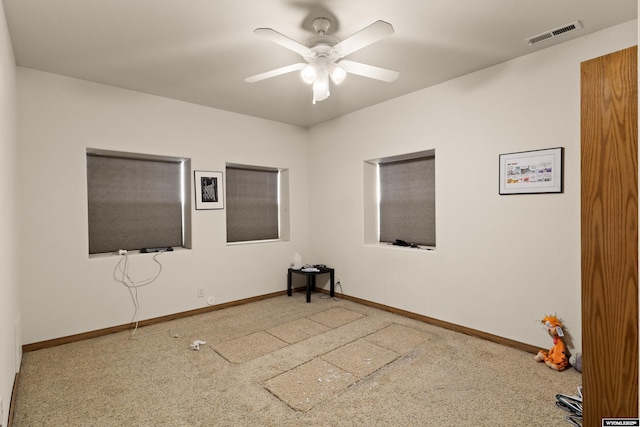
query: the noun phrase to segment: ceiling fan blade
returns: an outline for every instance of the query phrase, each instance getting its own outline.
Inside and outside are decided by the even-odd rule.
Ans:
[[[313,53],[309,48],[286,36],[270,28],[258,28],[254,30],[254,33],[265,38],[286,48],[298,53],[303,56],[308,55]]]
[[[343,60],[337,63],[340,66],[349,73],[387,82],[394,82],[399,76],[399,72],[383,68],[347,60]]]
[[[384,21],[379,20],[344,40],[338,43],[334,47],[343,57],[355,51],[365,47],[394,33],[394,30],[392,25]]]
[[[256,82],[262,80],[284,74],[295,71],[301,70],[308,64],[304,63],[297,63],[291,65],[272,70],[260,74],[245,78],[244,81],[250,83]]]

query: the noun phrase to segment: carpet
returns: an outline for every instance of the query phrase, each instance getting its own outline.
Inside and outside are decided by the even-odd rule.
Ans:
[[[13,426],[326,426],[564,426],[564,412],[555,406],[555,393],[574,394],[582,375],[573,369],[558,373],[534,361],[532,354],[346,300],[329,298],[324,294],[314,293],[308,305],[304,293],[276,297],[138,329],[132,340],[128,331],[24,354],[17,392]],[[195,340],[205,341],[198,351],[188,349]]]

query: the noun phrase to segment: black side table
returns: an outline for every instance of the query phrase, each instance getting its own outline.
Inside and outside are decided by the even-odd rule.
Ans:
[[[290,296],[292,295],[292,274],[294,273],[304,275],[306,276],[307,283],[306,292],[306,300],[308,304],[310,302],[310,298],[312,287],[315,291],[315,281],[316,275],[330,273],[330,296],[334,297],[335,292],[334,269],[332,268],[322,267],[324,268],[317,268],[318,271],[304,271],[301,269],[294,269],[290,268],[288,269],[287,290],[287,295]]]

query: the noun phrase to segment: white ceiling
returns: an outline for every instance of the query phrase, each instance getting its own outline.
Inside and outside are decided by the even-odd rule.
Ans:
[[[17,65],[305,127],[311,126],[378,103],[581,36],[637,18],[637,0],[306,0],[3,0]],[[343,85],[332,88],[329,100],[312,105],[311,87],[302,82],[297,72],[254,83],[244,83],[243,78],[300,61],[298,54],[254,34],[254,28],[269,27],[303,44],[312,34],[311,20],[322,16],[332,20],[328,33],[342,40],[377,20],[391,22],[396,33],[350,55],[348,59],[399,71],[400,78],[391,84],[349,74]],[[531,46],[523,40],[580,19],[585,27]]]

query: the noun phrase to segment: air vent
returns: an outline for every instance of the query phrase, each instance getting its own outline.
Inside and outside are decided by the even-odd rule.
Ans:
[[[535,36],[525,39],[525,40],[529,45],[533,45],[545,40],[552,38],[583,27],[582,23],[580,21],[576,21],[569,24],[556,28]]]

